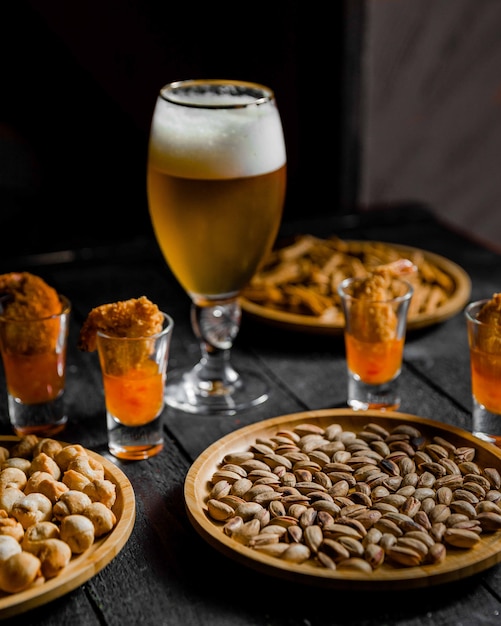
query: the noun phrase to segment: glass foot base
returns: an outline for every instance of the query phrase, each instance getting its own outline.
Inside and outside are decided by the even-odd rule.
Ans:
[[[109,452],[115,457],[124,460],[145,460],[160,453],[163,448],[163,443],[155,446],[123,446],[109,445]]]
[[[398,388],[398,383],[399,375],[389,382],[380,384],[368,384],[361,381],[359,377],[348,371],[348,398],[347,403],[353,410],[385,410],[389,411],[396,410],[400,407],[400,396]]]
[[[202,381],[193,369],[185,371],[174,371],[168,375],[168,379],[165,389],[165,401],[168,406],[186,412],[194,414],[221,415],[233,415],[239,412],[261,404],[268,399],[269,389],[266,380],[257,373],[248,371],[240,372],[236,380],[226,385],[221,381]]]
[[[501,448],[501,415],[488,410],[484,405],[478,402],[473,395],[472,434],[488,443],[492,443]]]

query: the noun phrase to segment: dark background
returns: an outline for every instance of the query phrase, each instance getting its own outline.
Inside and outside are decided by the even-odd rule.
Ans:
[[[0,253],[28,253],[151,235],[145,188],[146,152],[150,120],[159,87],[172,80],[202,77],[236,78],[264,83],[274,89],[282,117],[288,153],[288,193],[284,217],[351,211],[356,175],[356,120],[358,37],[360,18],[357,1],[307,5],[299,1],[276,0],[257,6],[229,3],[160,3],[149,0],[85,2],[17,0],[3,5],[0,44],[1,71],[0,116],[0,224],[3,242]]]

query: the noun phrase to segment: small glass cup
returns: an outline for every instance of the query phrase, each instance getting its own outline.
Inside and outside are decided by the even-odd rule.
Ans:
[[[470,303],[465,310],[470,356],[470,362],[472,393],[472,433],[479,438],[487,442],[493,443],[501,447],[501,331],[498,325],[486,323],[478,320],[479,310],[489,301],[485,299]]]
[[[0,316],[0,348],[6,381],[9,419],[14,432],[19,436],[34,434],[41,437],[50,437],[64,430],[68,418],[65,410],[64,395],[66,376],[66,358],[71,302],[65,297],[60,295],[61,313],[40,319],[21,320]]]
[[[392,287],[397,290],[397,296],[390,299],[381,301],[355,297],[355,288],[362,279],[356,278],[348,278],[341,282],[338,288],[345,320],[344,334],[347,364],[348,382],[348,395],[347,404],[355,410],[377,409],[382,410],[396,410],[400,405],[399,380],[402,362],[407,322],[407,314],[414,288],[407,282],[399,279],[393,280]]]
[[[162,416],[165,403],[164,394],[170,345],[174,322],[170,316],[164,313],[163,329],[157,334],[146,337],[114,337],[100,331],[97,334],[97,347],[103,380],[107,419],[108,448],[111,454],[120,459],[131,460],[147,459],[159,453],[163,447],[163,429]]]

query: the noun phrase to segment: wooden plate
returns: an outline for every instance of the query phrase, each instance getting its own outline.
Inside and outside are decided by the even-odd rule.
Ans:
[[[437,254],[412,247],[395,244],[384,244],[404,252],[421,253],[425,259],[432,263],[453,279],[455,288],[451,296],[444,304],[440,306],[431,314],[423,313],[409,317],[407,326],[408,330],[415,330],[443,322],[461,311],[468,301],[471,293],[471,281],[467,273],[455,263]],[[323,321],[312,315],[302,315],[259,305],[246,298],[242,297],[240,301],[242,309],[252,318],[265,323],[288,330],[314,334],[335,335],[342,334],[343,328],[342,324]]]
[[[116,485],[116,501],[112,509],[116,516],[117,523],[111,532],[98,540],[83,554],[74,556],[64,570],[57,576],[48,580],[42,584],[14,594],[0,594],[0,619],[19,614],[51,601],[75,589],[91,578],[107,565],[121,550],[126,543],[132,531],[135,521],[135,498],[132,486],[125,474],[110,461],[94,452],[87,450],[87,454],[103,464],[105,471],[105,477]],[[16,436],[0,436],[0,445],[8,447],[19,440]]]
[[[360,431],[368,422],[378,423],[389,430],[398,424],[410,424],[418,428],[427,439],[437,435],[451,442],[457,447],[474,447],[476,451],[475,461],[482,467],[494,467],[501,471],[501,450],[476,438],[467,431],[431,420],[399,412],[353,411],[346,409],[330,409],[286,415],[259,422],[230,433],[213,444],[199,456],[190,469],[185,480],[185,502],[189,518],[196,531],[213,547],[244,565],[265,573],[297,582],[335,588],[385,589],[414,588],[440,584],[466,577],[482,571],[501,561],[501,531],[491,534],[482,533],[481,540],[473,549],[460,549],[448,547],[445,561],[440,564],[415,567],[398,567],[385,563],[370,574],[340,569],[330,570],[308,562],[300,564],[288,563],[279,558],[266,555],[241,544],[223,533],[222,524],[209,519],[206,502],[208,498],[211,479],[226,453],[247,450],[259,437],[268,438],[281,429],[293,429],[300,424],[307,423],[324,427],[337,422],[346,430]]]

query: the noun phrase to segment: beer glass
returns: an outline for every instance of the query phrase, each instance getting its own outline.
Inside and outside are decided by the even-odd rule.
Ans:
[[[152,117],[148,152],[147,185],[149,212],[157,241],[169,268],[191,299],[191,324],[201,348],[201,360],[187,371],[172,371],[166,385],[166,404],[189,413],[206,414],[232,414],[264,402],[268,396],[267,385],[258,372],[235,370],[230,359],[231,348],[239,331],[241,316],[239,293],[251,278],[272,248],[280,225],[286,189],[286,152],[282,126],[273,91],[266,86],[242,81],[218,80],[187,80],[168,84],[160,90]]]

